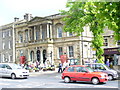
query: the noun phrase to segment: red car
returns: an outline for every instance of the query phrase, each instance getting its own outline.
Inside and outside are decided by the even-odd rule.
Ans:
[[[67,83],[71,81],[86,81],[94,83],[92,84],[97,84],[101,82],[107,82],[108,80],[108,75],[106,73],[100,72],[94,72],[93,69],[90,68],[90,67],[82,65],[72,65],[68,67],[67,67],[62,74],[62,79],[64,79],[64,82]]]

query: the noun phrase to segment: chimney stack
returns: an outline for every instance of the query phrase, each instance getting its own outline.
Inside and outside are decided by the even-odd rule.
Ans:
[[[27,13],[24,15],[24,19],[28,21],[32,19],[32,14]]]
[[[19,18],[15,17],[14,19],[14,23],[15,22],[19,21]]]

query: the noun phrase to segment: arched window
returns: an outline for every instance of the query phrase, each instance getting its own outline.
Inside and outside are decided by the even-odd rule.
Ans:
[[[35,60],[34,59],[34,51],[31,51],[30,56],[31,57],[31,61]]]
[[[28,42],[28,30],[25,30],[25,41]]]
[[[63,48],[61,47],[58,48],[59,54],[59,59],[62,54],[63,56]]]
[[[4,53],[2,58],[4,63],[5,59],[5,54]]]
[[[22,32],[18,32],[19,39],[19,43],[23,42],[23,36]]]
[[[40,62],[41,56],[40,58],[41,53],[40,50],[37,50],[37,61]]]
[[[39,40],[40,38],[40,30],[37,26],[36,31],[36,40]]]
[[[74,47],[72,46],[67,47],[69,48],[69,57],[74,57]]]
[[[62,27],[57,27],[57,34],[58,38],[61,38],[62,36]]]
[[[43,62],[44,64],[47,58],[46,57],[46,50],[43,50]]]

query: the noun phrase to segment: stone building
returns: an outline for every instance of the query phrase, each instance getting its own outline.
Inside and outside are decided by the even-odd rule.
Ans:
[[[11,24],[7,24],[0,27],[0,48],[1,46],[0,51],[0,63],[3,62],[11,62],[9,63],[13,62],[13,23],[9,23]]]
[[[27,14],[24,15],[24,19],[23,20],[19,20],[19,18],[14,18],[14,22],[12,23],[1,26],[0,27],[0,43],[3,43],[1,44],[0,44],[2,48],[0,48],[0,62],[12,62],[21,63],[30,62],[32,63],[38,61],[40,64],[42,66],[46,64],[49,65],[56,65],[60,60],[60,56],[66,54],[68,58],[68,60],[71,59],[76,59],[78,60],[80,64],[87,62],[93,62],[94,59],[95,61],[95,50],[94,52],[91,46],[92,34],[90,31],[89,25],[88,27],[87,24],[84,28],[84,31],[81,36],[77,36],[77,34],[75,33],[64,32],[63,28],[64,24],[64,22],[62,22],[61,18],[65,17],[63,15],[57,14],[44,17],[34,17],[33,19],[32,15],[27,13]],[[104,47],[104,52],[103,56],[105,57],[105,63],[107,59],[114,62],[118,58],[120,57],[120,47],[119,45],[120,41],[119,41],[116,43],[115,44],[113,32],[107,28],[104,28],[105,31],[103,35],[104,37],[104,44],[103,49]]]
[[[120,57],[120,40],[117,42],[115,42],[114,37],[114,31],[110,30],[106,27],[104,30],[104,35],[103,33],[104,39],[104,47],[103,45],[104,50],[104,54],[103,55],[105,59],[105,63],[108,58],[109,60],[109,61],[114,63],[116,65],[117,64],[116,61],[118,62],[118,58]]]
[[[35,17],[29,20],[28,20],[24,18],[24,20],[18,21],[15,23],[16,47],[16,62],[20,63],[24,62],[21,60],[24,59],[24,61],[31,62],[36,62],[36,61],[40,62],[40,64],[41,66],[47,63],[47,65],[53,65],[57,64],[60,60],[60,56],[64,54],[65,52],[67,55],[68,59],[78,59],[81,64],[82,64],[82,60],[84,60],[84,62],[89,62],[93,60],[93,53],[91,45],[92,35],[92,34],[90,31],[90,30],[89,26],[85,26],[84,29],[85,30],[82,34],[82,36],[76,36],[78,35],[74,33],[64,32],[63,28],[64,24],[64,22],[62,22],[61,18],[63,17],[65,17],[58,14],[53,15],[44,17]],[[30,15],[26,16],[29,17],[29,16]]]

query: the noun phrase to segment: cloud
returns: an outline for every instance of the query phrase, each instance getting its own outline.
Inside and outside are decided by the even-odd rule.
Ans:
[[[38,9],[36,10],[43,9],[43,10],[50,9],[61,9],[65,8],[65,3],[66,5],[67,0],[4,0],[4,3],[7,8],[8,6],[8,9],[11,9],[16,11],[19,10],[21,11],[26,10],[33,10]]]
[[[8,22],[6,21],[5,18],[0,17],[0,26],[5,24],[6,23]]]
[[[0,25],[5,24],[6,24],[13,21],[14,19],[14,17],[19,17],[17,18],[23,19],[23,15],[26,13],[29,13],[33,15],[34,16],[46,16],[58,13],[60,9],[61,10],[65,9],[65,7],[67,0],[0,0],[0,12],[1,10],[0,19]]]

